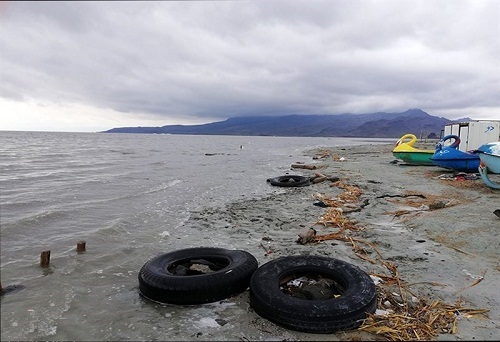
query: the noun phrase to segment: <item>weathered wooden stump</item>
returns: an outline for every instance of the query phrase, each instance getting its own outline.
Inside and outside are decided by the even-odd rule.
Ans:
[[[45,268],[49,266],[50,262],[50,250],[46,250],[48,251],[43,251],[41,252],[40,261],[40,266],[43,268]]]
[[[86,250],[86,242],[82,240],[77,242],[77,246],[76,251],[79,253],[85,252]]]

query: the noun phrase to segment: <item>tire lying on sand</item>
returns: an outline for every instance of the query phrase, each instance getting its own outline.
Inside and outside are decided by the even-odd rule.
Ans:
[[[276,259],[265,264],[258,268],[251,278],[250,287],[250,305],[258,315],[288,329],[311,333],[332,333],[336,331],[353,329],[360,326],[367,313],[375,313],[377,301],[375,285],[369,275],[354,265],[336,259],[318,256],[290,256]],[[283,292],[291,290],[286,286],[300,278],[317,279],[316,285],[321,282],[328,285],[314,289],[311,285],[309,290],[304,290],[299,295]]]
[[[308,177],[296,175],[284,175],[286,176],[281,176],[267,179],[267,181],[271,183],[270,184],[274,186],[289,187],[298,187],[310,185],[310,178]]]
[[[246,251],[206,247],[196,247],[169,252],[152,258],[143,265],[138,274],[140,294],[154,302],[184,305],[190,305],[214,302],[242,293],[247,289],[252,275],[258,267],[258,263],[255,257]]]

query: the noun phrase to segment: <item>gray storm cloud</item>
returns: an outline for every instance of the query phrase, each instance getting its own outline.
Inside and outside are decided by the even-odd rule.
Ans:
[[[138,112],[166,117],[173,116],[223,118],[242,115],[326,114],[396,111],[419,107],[429,112],[466,114],[474,108],[492,108],[498,111],[500,100],[498,57],[500,53],[499,26],[500,1],[446,1],[308,1],[138,2],[6,2],[0,11],[2,55],[0,97],[17,101],[32,99],[54,103],[74,103],[130,113]]]

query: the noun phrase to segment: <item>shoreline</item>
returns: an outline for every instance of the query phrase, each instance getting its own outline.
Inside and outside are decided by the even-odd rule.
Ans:
[[[303,244],[296,241],[300,233],[313,227],[319,236],[331,236],[339,231],[338,227],[319,223],[329,209],[313,205],[314,198],[335,199],[345,191],[329,180],[303,187],[291,188],[274,187],[271,194],[261,199],[246,199],[231,203],[222,208],[207,208],[194,212],[185,224],[210,232],[210,240],[217,241],[222,247],[246,250],[256,257],[260,266],[269,261],[282,256],[297,255],[321,255],[340,259],[358,266],[367,273],[390,276],[386,264],[394,265],[401,282],[406,285],[416,299],[451,305],[460,304],[465,313],[458,316],[455,334],[442,333],[433,338],[437,340],[500,340],[500,302],[496,289],[500,280],[500,243],[497,237],[500,220],[492,211],[498,209],[500,194],[487,187],[480,178],[473,180],[456,180],[452,177],[439,177],[454,174],[448,170],[432,166],[406,166],[395,162],[391,152],[394,144],[368,144],[359,146],[322,148],[304,152],[316,169],[291,169],[285,173],[312,177],[315,172],[337,177],[345,184],[358,188],[361,192],[355,202],[345,203],[343,214],[357,228],[349,231],[349,236],[376,247],[372,250],[362,243],[357,246],[365,248],[364,258],[355,252],[352,243],[335,239],[311,241]],[[333,334],[307,334],[284,329],[260,317],[249,308],[248,291],[232,299],[246,311],[245,315],[230,319],[240,332],[231,337],[207,333],[204,338],[254,340],[343,340],[347,339],[384,340],[382,336],[357,330],[343,331]],[[487,314],[469,315],[464,309],[488,310]],[[373,263],[376,259],[385,263]]]

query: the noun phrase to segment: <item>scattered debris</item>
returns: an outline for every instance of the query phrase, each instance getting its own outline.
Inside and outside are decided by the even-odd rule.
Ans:
[[[291,165],[291,168],[297,168],[313,170],[317,168],[317,166],[315,165],[311,165],[299,163],[296,163]]]
[[[436,201],[432,202],[434,203],[429,204],[429,209],[432,210],[441,209],[445,207],[446,207],[446,203],[443,201],[439,201],[440,200]]]
[[[311,275],[309,276],[304,276],[290,280],[280,286],[281,291],[293,297],[310,300],[321,300],[335,298],[340,296],[344,292],[341,286],[331,279],[324,278],[318,275]]]
[[[338,178],[333,178],[336,179],[330,186],[336,186],[344,189],[344,192],[335,198],[328,198],[323,195],[319,193],[313,194],[313,197],[317,203],[321,202],[328,207],[337,207],[337,210],[342,210],[341,207],[350,204],[358,202],[358,198],[360,197],[362,193],[359,187],[346,184],[338,180]]]
[[[393,341],[426,340],[431,340],[439,334],[453,334],[457,332],[457,320],[463,317],[469,318],[478,315],[485,316],[489,309],[474,309],[463,307],[460,301],[452,305],[446,304],[439,301],[434,301],[429,303],[425,300],[417,298],[402,291],[400,296],[398,292],[393,292],[381,286],[377,286],[379,303],[378,308],[390,307],[383,310],[385,315],[370,314],[368,317],[358,329],[367,332],[382,336],[388,340]],[[411,300],[406,300],[403,298],[411,298]]]
[[[316,198],[313,202],[313,205],[325,208],[329,206],[322,201],[317,199]]]
[[[331,182],[337,182],[339,179],[339,177],[331,176],[327,176],[323,174],[319,173],[313,173],[315,174],[311,177],[310,178],[312,183],[317,183],[322,182],[328,180]]]
[[[344,216],[342,210],[339,208],[334,207],[330,207],[324,215],[322,215],[316,223],[325,226],[330,226],[337,227],[343,229],[349,229],[356,230],[356,226],[355,221],[352,221],[345,217]]]
[[[308,228],[297,235],[300,237],[295,241],[298,243],[305,244],[309,242],[311,242],[315,240],[316,233],[317,233],[315,229],[313,228]]]
[[[203,259],[198,259],[196,260],[192,260],[174,265],[169,271],[174,275],[185,276],[206,274],[214,272],[216,270],[221,268],[221,267],[207,260]]]
[[[315,183],[319,183],[324,181],[328,179],[328,177],[320,173],[315,173],[314,176],[316,177],[312,178],[312,182]]]
[[[368,316],[358,330],[375,334],[387,340],[433,340],[440,334],[453,334],[457,332],[458,319],[478,316],[487,317],[488,309],[475,309],[464,307],[460,300],[451,305],[439,301],[420,298],[410,290],[411,286],[422,283],[432,286],[447,286],[443,284],[433,282],[407,283],[401,281],[397,265],[384,259],[374,243],[355,237],[355,232],[364,229],[357,226],[357,222],[343,216],[353,208],[359,210],[370,203],[367,198],[360,205],[361,189],[338,180],[330,185],[344,189],[343,193],[333,199],[317,192],[313,194],[313,205],[328,209],[314,225],[337,228],[336,232],[319,235],[314,228],[308,228],[299,234],[298,243],[319,243],[329,240],[336,240],[349,243],[356,256],[370,263],[383,266],[390,274],[370,274],[377,287],[378,299],[376,312]],[[394,205],[411,207],[407,210],[400,210],[392,214],[399,216],[407,213],[441,209],[467,201],[462,195],[455,193],[438,196],[407,191],[403,194],[386,194],[375,198],[385,198]],[[332,298],[331,287],[306,279],[295,279],[281,286],[292,295],[302,298]],[[455,293],[462,292],[480,283],[484,278],[484,274],[470,285],[459,290]],[[473,181],[471,177],[458,174],[457,177],[464,177],[464,181],[454,183],[466,184]],[[312,290],[304,293],[301,289],[308,288],[308,283]],[[500,218],[500,208],[493,213]],[[468,253],[455,248],[458,252]],[[341,160],[337,155],[334,159]]]
[[[497,209],[492,212],[496,215],[496,216],[500,218],[500,209]]]
[[[297,242],[305,243],[310,242],[320,242],[328,240],[337,240],[347,242],[351,244],[354,254],[360,258],[373,264],[379,264],[383,266],[389,271],[391,275],[375,274],[371,275],[377,287],[378,297],[377,311],[369,316],[358,329],[366,332],[375,334],[392,341],[403,340],[428,340],[435,339],[439,334],[448,333],[452,334],[457,332],[457,320],[462,317],[484,316],[490,310],[465,308],[459,301],[454,305],[450,305],[437,301],[428,302],[427,300],[418,298],[409,289],[413,284],[405,284],[400,278],[396,264],[385,260],[373,243],[354,237],[352,233],[360,229],[355,223],[343,216],[346,205],[358,203],[361,192],[359,188],[339,182],[336,185],[345,189],[344,193],[333,199],[326,198],[318,193],[314,193],[315,205],[322,206],[326,205],[330,209],[315,223],[338,228],[337,232],[321,235],[316,234],[315,230],[307,235],[299,235]],[[456,203],[457,201],[439,199],[437,196],[408,192],[401,195],[383,195],[376,198],[395,198],[387,201],[397,204],[403,199],[402,204],[416,208],[414,211],[431,210],[441,209]],[[483,276],[467,287],[456,292],[460,292],[478,284],[483,280]],[[399,215],[410,212],[410,210],[400,210]],[[428,283],[433,286],[446,286],[438,283]],[[500,208],[494,212],[500,218]],[[365,199],[364,206],[369,203]]]
[[[433,179],[437,179],[443,181],[452,186],[460,188],[484,188],[484,183],[477,181],[481,179],[480,174],[472,173],[466,173],[462,172],[454,173],[441,174],[436,176],[435,173],[430,172],[425,174],[426,176]]]
[[[330,151],[326,150],[322,150],[324,151],[321,151],[314,156],[313,155],[313,159],[320,159],[327,158],[331,156]]]
[[[442,174],[436,177],[439,179],[450,180],[462,181],[465,180],[476,180],[481,179],[479,174],[477,173],[456,172],[455,172],[451,174]]]
[[[414,213],[430,210],[435,210],[456,205],[458,202],[455,195],[451,194],[444,199],[435,195],[415,193],[408,191],[405,194],[391,195],[388,194],[375,197],[378,198],[395,198],[387,201],[394,204],[415,208],[413,209],[404,209],[391,212],[386,212],[385,214],[397,217],[408,214],[416,214]],[[452,200],[446,199],[448,198],[455,198]]]
[[[466,287],[461,289],[454,292],[454,296],[455,295],[478,284],[483,280],[486,273],[486,269],[481,276],[474,276],[473,278],[477,279],[470,285]],[[471,276],[472,278],[472,275]]]
[[[260,246],[264,249],[266,253],[265,256],[267,256],[271,254],[272,252],[271,250],[267,248],[261,243]]]

